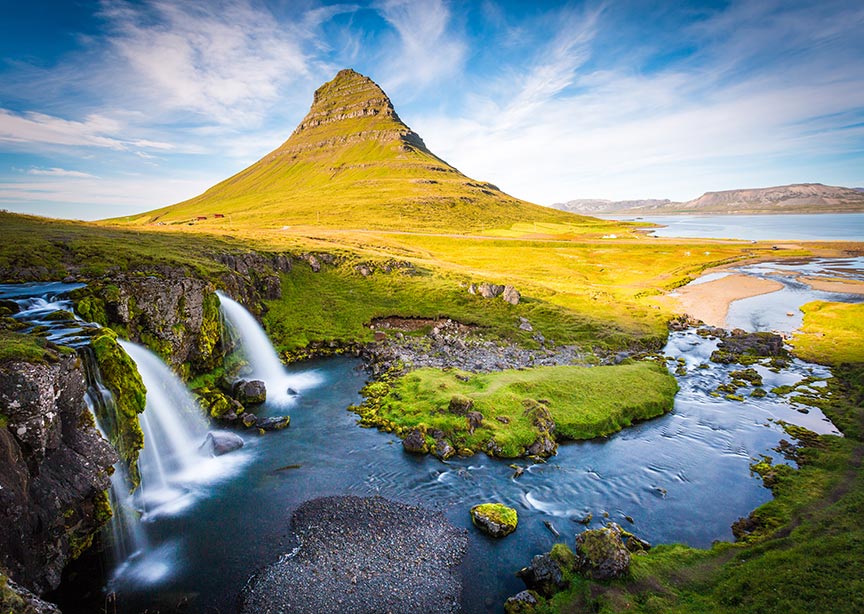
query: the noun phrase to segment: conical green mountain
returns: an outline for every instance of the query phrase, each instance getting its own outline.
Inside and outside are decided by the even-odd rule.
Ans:
[[[464,232],[507,227],[517,222],[576,222],[580,217],[528,203],[507,195],[493,185],[472,180],[430,152],[420,137],[401,121],[386,94],[374,81],[347,68],[316,90],[310,111],[286,142],[254,164],[195,198],[124,220],[135,223],[193,223],[211,226],[219,225],[269,227],[301,225],[365,229],[392,229],[445,232]]]

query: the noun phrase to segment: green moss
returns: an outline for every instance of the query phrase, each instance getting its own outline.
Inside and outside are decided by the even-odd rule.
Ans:
[[[751,393],[750,396],[754,398],[763,398],[767,396],[767,392],[762,388],[754,388]]]
[[[550,552],[550,556],[558,563],[565,572],[570,571],[575,567],[576,560],[575,555],[571,549],[565,543],[555,543]]]
[[[112,392],[115,402],[113,409],[108,415],[98,415],[99,420],[105,429],[108,438],[126,465],[133,485],[137,486],[140,481],[137,465],[138,454],[143,446],[143,436],[137,415],[144,411],[146,400],[146,390],[134,362],[118,344],[116,334],[109,329],[102,329],[90,340],[105,385]]]
[[[36,609],[31,606],[16,592],[9,587],[8,582],[8,578],[4,573],[0,572],[0,613],[5,614],[36,614]]]
[[[25,362],[38,363],[56,362],[59,354],[59,347],[40,336],[33,334],[26,334],[11,330],[0,328],[0,362],[16,360]]]
[[[470,511],[473,525],[485,529],[481,523],[480,519],[485,519],[492,523],[501,527],[501,536],[506,535],[513,532],[517,528],[518,522],[518,515],[515,509],[499,503],[484,503],[472,507]]]

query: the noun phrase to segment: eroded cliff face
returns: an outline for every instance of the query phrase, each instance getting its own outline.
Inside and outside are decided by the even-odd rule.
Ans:
[[[82,318],[110,327],[124,338],[146,345],[162,357],[175,371],[185,377],[192,373],[211,370],[223,358],[219,346],[221,334],[218,300],[214,293],[215,288],[211,282],[183,275],[153,275],[147,276],[119,275],[107,280],[96,281],[73,293],[76,311]]]
[[[13,361],[0,364],[0,518],[0,565],[14,581],[39,595],[58,586],[64,566],[87,548],[111,514],[106,491],[109,486],[109,470],[119,457],[98,432],[85,401],[85,376],[81,362],[76,353],[62,354],[55,364],[41,364]]]

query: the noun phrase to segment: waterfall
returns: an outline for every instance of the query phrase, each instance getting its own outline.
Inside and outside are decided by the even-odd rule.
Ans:
[[[291,374],[287,372],[265,332],[254,317],[239,303],[217,291],[220,301],[220,308],[227,323],[234,331],[239,339],[239,346],[250,367],[250,378],[264,381],[267,389],[268,401],[274,404],[281,405],[289,403],[298,391],[317,386],[321,381],[320,375],[310,371],[300,374]]]
[[[115,567],[148,549],[148,541],[140,521],[140,516],[135,508],[131,492],[131,483],[124,463],[121,459],[114,466],[114,471],[110,477],[111,487],[109,491],[110,502],[113,513],[109,526],[112,561]],[[96,425],[103,438],[108,439],[97,417],[113,415],[115,401],[111,392],[105,387],[91,346],[79,347],[78,352],[84,366],[87,385],[85,400],[95,420]]]
[[[146,517],[156,512],[173,512],[187,505],[188,484],[201,480],[200,470],[210,456],[201,449],[209,427],[196,402],[182,381],[154,353],[137,344],[120,340],[120,345],[135,363],[147,391],[145,410],[138,418],[144,435],[144,446],[137,461],[142,481],[135,499]]]

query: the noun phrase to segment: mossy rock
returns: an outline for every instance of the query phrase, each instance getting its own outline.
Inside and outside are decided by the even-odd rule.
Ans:
[[[508,535],[517,529],[518,517],[516,510],[500,503],[486,503],[471,507],[471,513],[472,523],[482,531],[490,536],[498,538]]]
[[[140,450],[143,448],[144,440],[138,417],[144,410],[146,402],[146,389],[135,364],[118,343],[116,333],[109,329],[102,329],[91,338],[91,344],[105,385],[112,393],[115,401],[113,411],[109,408],[106,415],[99,415],[98,420],[103,426],[109,441],[114,447],[127,467],[132,484],[135,488],[140,482],[137,462]]]

